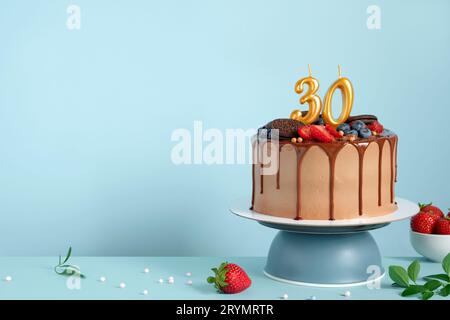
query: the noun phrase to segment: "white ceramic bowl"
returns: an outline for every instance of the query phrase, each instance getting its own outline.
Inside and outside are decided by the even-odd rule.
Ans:
[[[413,247],[418,253],[432,261],[438,262],[442,262],[443,258],[450,252],[450,235],[425,234],[416,232],[410,230],[410,240]]]

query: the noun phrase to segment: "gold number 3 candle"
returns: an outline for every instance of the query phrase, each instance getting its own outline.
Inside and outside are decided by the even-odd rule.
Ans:
[[[291,112],[290,118],[295,120],[300,121],[305,124],[310,124],[318,119],[322,108],[322,103],[320,97],[316,93],[319,88],[319,84],[318,80],[312,77],[311,72],[310,66],[308,64],[309,76],[301,79],[295,84],[295,91],[299,94],[303,93],[305,84],[308,86],[308,89],[304,95],[300,99],[300,104],[308,103],[309,107],[307,113],[303,116],[301,111],[297,109]]]
[[[334,127],[336,127],[340,124],[346,121],[350,114],[352,109],[354,97],[353,87],[349,79],[341,76],[341,68],[339,64],[338,69],[338,79],[331,85],[326,94],[324,100],[323,118],[325,122],[329,124]],[[342,110],[340,116],[336,121],[333,117],[332,108],[332,98],[334,93],[336,89],[341,90],[342,98]]]

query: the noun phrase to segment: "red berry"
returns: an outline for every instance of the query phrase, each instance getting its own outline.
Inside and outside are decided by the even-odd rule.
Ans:
[[[301,126],[298,128],[298,132],[299,136],[303,138],[305,140],[311,140],[312,138],[310,130],[310,126],[308,125],[304,125],[306,126]]]
[[[326,130],[325,126],[319,125],[312,125],[310,131],[311,131],[311,135],[314,139],[319,141],[322,142],[328,142],[326,143],[332,142],[335,140],[333,136]]]
[[[437,222],[439,218],[426,212],[419,212],[418,214],[414,215],[411,219],[411,229],[416,232],[422,233],[429,234],[433,233],[436,223]]]
[[[384,129],[383,125],[381,124],[376,120],[375,121],[368,125],[366,126],[372,131],[374,131],[378,133],[382,133]]]
[[[328,132],[334,137],[336,138],[340,138],[342,137],[340,133],[332,126],[328,124],[326,124],[325,127]]]
[[[450,235],[450,218],[441,218],[436,222],[435,231],[437,234],[446,235]]]
[[[420,211],[427,212],[440,218],[444,216],[443,212],[437,207],[432,205],[432,203],[427,204],[423,204],[419,203]]]
[[[231,294],[238,293],[243,291],[248,288],[251,284],[251,280],[243,269],[239,266],[235,264],[225,262],[220,265],[219,268],[214,268],[211,270],[215,272],[215,277],[208,277],[207,282],[210,283],[214,283],[215,287],[220,291],[224,293]]]

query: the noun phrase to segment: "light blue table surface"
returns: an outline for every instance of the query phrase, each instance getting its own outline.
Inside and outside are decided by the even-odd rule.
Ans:
[[[400,289],[391,287],[391,280],[386,276],[382,279],[380,289],[370,289],[366,286],[346,288],[318,288],[297,286],[274,281],[266,277],[262,272],[265,262],[264,257],[250,258],[238,257],[234,258],[206,257],[72,257],[70,262],[79,266],[87,278],[82,280],[80,289],[68,289],[66,283],[67,277],[56,275],[52,268],[57,261],[57,257],[1,257],[0,262],[0,299],[179,299],[183,300],[198,299],[280,299],[284,294],[288,294],[289,299],[307,299],[311,296],[321,299],[405,299],[399,296]],[[236,262],[247,271],[253,282],[249,289],[239,294],[231,295],[220,294],[204,280],[211,274],[210,268],[216,266],[223,261]],[[422,275],[441,272],[441,264],[429,262],[421,258]],[[384,267],[394,264],[406,266],[416,257],[384,257]],[[347,298],[342,295],[345,290],[351,290],[351,297]],[[174,283],[170,284],[166,281],[170,276],[174,276]],[[6,276],[12,276],[12,281],[4,281]],[[118,288],[121,282],[126,284],[125,288]],[[148,274],[142,270],[147,267],[151,270]],[[148,295],[141,294],[144,289],[148,289]],[[103,276],[107,278],[105,282],[98,281]],[[187,271],[192,273],[191,277],[186,276]],[[161,284],[157,281],[161,278],[165,281]],[[192,285],[187,284],[188,279],[192,280]],[[442,299],[440,296],[432,299]]]

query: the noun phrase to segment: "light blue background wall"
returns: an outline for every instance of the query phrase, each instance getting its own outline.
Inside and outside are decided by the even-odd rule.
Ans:
[[[173,1],[1,1],[0,10],[0,255],[55,255],[71,244],[79,255],[264,255],[275,232],[250,221],[239,219],[228,213],[229,202],[251,192],[251,178],[249,165],[174,166],[170,159],[172,131],[177,128],[192,128],[194,120],[202,120],[205,128],[255,128],[274,118],[287,116],[297,106],[298,96],[292,91],[295,81],[306,74],[306,63],[311,63],[314,74],[321,82],[321,96],[336,77],[336,66],[340,62],[356,90],[354,113],[373,113],[400,135],[398,194],[414,201],[432,201],[445,208],[450,206],[448,161],[450,157],[448,138],[450,63],[450,1],[443,1]],[[413,253],[408,240],[408,224],[407,220],[374,232],[385,255],[405,255]],[[81,31],[70,31],[66,28],[67,6],[72,3],[81,6]],[[368,30],[366,8],[373,3],[381,7],[382,30]]]

